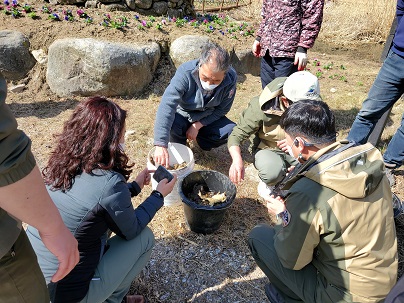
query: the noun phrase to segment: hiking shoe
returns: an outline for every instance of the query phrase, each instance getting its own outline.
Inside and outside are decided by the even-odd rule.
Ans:
[[[269,283],[264,286],[265,293],[267,297],[271,303],[285,303],[284,299],[283,298],[278,292],[274,286],[270,283]]]
[[[258,193],[261,197],[265,199],[266,198],[271,195],[273,187],[268,185],[261,180],[260,181],[257,188]]]
[[[404,214],[404,208],[403,203],[397,195],[393,193],[392,196],[393,208],[394,218],[395,218],[399,217],[403,212]]]
[[[395,177],[393,173],[393,169],[391,169],[386,167],[384,171],[387,178],[389,182],[391,188],[392,187],[395,185]]]

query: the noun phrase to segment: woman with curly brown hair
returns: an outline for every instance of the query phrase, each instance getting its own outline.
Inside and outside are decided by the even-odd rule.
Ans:
[[[123,149],[125,128],[126,111],[122,110],[118,105],[102,97],[92,97],[78,105],[59,136],[57,144],[43,173],[48,192],[59,210],[64,222],[78,241],[80,260],[74,269],[63,279],[55,284],[49,280],[57,269],[57,259],[46,249],[36,229],[29,225],[27,232],[38,258],[39,263],[47,283],[52,302],[115,302],[120,303],[125,296],[126,302],[144,302],[144,297],[126,295],[134,278],[140,273],[149,260],[154,241],[153,232],[146,226],[163,205],[165,196],[171,192],[176,180],[176,176],[169,184],[165,178],[144,202],[134,209],[130,198],[139,194],[144,185],[150,184],[150,172],[145,168],[132,183],[127,182],[132,171],[128,158]],[[109,239],[107,235],[109,230],[117,234]]]

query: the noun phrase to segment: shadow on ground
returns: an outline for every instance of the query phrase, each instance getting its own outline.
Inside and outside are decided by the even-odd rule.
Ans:
[[[18,103],[14,102],[8,104],[10,108],[14,114],[16,118],[21,118],[30,117],[34,116],[41,119],[45,119],[55,117],[67,110],[75,108],[79,101],[75,99],[67,99],[64,101],[55,101],[51,100],[47,101],[37,101],[30,103]]]
[[[247,245],[248,232],[257,224],[265,222],[269,223],[271,219],[265,206],[255,199],[243,198],[236,198],[233,204],[227,211],[221,227],[212,234],[205,235],[192,232],[184,221],[179,232],[168,237],[158,238],[149,263],[142,273],[132,285],[131,293],[137,293],[145,295],[150,302],[192,302],[196,303],[213,302],[245,302],[256,303],[267,302],[263,288],[267,280],[263,274],[257,267]],[[182,205],[173,210],[177,213],[182,212]]]

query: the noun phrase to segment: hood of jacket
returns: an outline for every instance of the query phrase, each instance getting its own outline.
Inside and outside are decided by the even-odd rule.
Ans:
[[[352,199],[359,199],[364,198],[374,192],[384,176],[384,163],[381,153],[372,144],[358,145],[345,141],[340,141],[321,149],[299,168],[295,176],[287,183],[291,185],[298,179],[302,177],[308,178],[345,196]]]

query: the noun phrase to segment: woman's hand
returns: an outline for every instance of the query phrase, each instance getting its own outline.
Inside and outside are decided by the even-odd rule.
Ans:
[[[158,184],[156,188],[157,192],[158,190],[165,198],[173,189],[177,179],[177,176],[174,172],[173,174],[173,178],[170,182],[166,182],[169,180],[165,179],[161,180]]]
[[[146,168],[140,172],[136,178],[135,181],[139,186],[142,190],[145,185],[149,185],[151,180],[151,178],[150,173],[153,171],[150,171]]]

